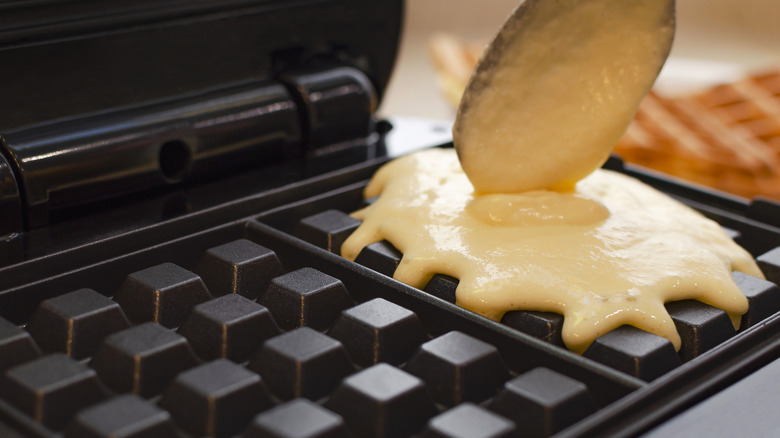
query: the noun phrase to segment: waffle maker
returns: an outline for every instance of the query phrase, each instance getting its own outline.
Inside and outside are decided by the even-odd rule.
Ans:
[[[436,123],[377,120],[375,112],[389,79],[399,42],[403,8],[402,0],[64,1],[14,1],[0,7],[1,100],[0,124],[0,437],[209,436],[333,437],[682,436],[703,432],[769,434],[780,429],[770,411],[780,352],[780,205],[766,200],[747,201],[677,181],[612,158],[605,166],[643,180],[716,220],[757,258],[769,281],[734,274],[752,306],[739,331],[729,331],[722,312],[696,302],[672,303],[668,308],[685,340],[680,354],[654,336],[625,327],[603,336],[581,357],[560,346],[560,315],[514,311],[498,324],[453,305],[456,279],[438,276],[422,291],[390,278],[401,254],[386,241],[366,248],[356,264],[337,256],[339,244],[358,225],[347,214],[365,203],[360,192],[376,169],[410,141],[442,130]],[[428,146],[451,147],[446,140]]]

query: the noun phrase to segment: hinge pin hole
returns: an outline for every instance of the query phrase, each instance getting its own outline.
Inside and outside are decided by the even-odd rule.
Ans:
[[[175,183],[183,180],[189,168],[192,154],[187,144],[179,140],[174,140],[162,144],[159,154],[159,168],[166,181],[170,183]]]

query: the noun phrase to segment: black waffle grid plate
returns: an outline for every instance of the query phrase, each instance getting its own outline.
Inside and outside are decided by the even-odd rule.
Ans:
[[[631,436],[642,432],[733,383],[780,356],[780,315],[774,314],[651,378],[638,378],[603,359],[582,357],[504,324],[493,322],[426,292],[408,286],[294,236],[300,220],[331,210],[345,214],[361,205],[365,178],[381,161],[339,171],[336,178],[324,178],[320,193],[312,196],[310,184],[297,196],[298,185],[287,186],[285,200],[300,200],[212,226],[169,241],[158,235],[158,244],[30,282],[35,273],[14,271],[19,277],[7,279],[14,286],[0,292],[0,366],[4,374],[0,383],[0,429],[35,437],[108,436],[296,436],[296,428],[309,428],[310,436],[542,436]],[[676,186],[672,194],[722,224],[755,256],[763,255],[763,269],[776,284],[780,229],[717,205],[710,194]],[[96,259],[101,246],[79,248],[81,259]],[[763,289],[778,291],[771,283]]]

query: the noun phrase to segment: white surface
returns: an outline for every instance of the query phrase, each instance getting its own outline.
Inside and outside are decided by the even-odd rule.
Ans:
[[[735,79],[744,73],[774,66],[780,67],[780,0],[677,0],[678,26],[671,57],[657,85],[662,92],[677,93]],[[380,111],[383,116],[405,116],[452,120],[455,112],[438,90],[433,68],[426,52],[427,39],[435,32],[448,32],[474,42],[486,42],[520,0],[407,0],[405,26],[398,63]]]
[[[392,157],[399,156],[417,150],[444,144],[451,140],[452,123],[446,120],[436,120],[413,117],[394,117],[389,120],[395,128],[387,133],[386,142],[388,150],[388,155]]]

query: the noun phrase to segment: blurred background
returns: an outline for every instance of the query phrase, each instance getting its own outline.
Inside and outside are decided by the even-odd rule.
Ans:
[[[658,90],[670,93],[680,93],[726,81],[732,81],[744,74],[773,67],[780,67],[780,0],[677,0],[678,23],[676,37],[671,56],[657,84]],[[384,116],[406,116],[449,120],[454,118],[454,109],[438,88],[436,76],[427,48],[432,35],[443,32],[473,43],[482,44],[487,42],[511,11],[519,4],[519,0],[409,0],[406,5],[405,29],[398,61],[390,86],[379,112]]]

